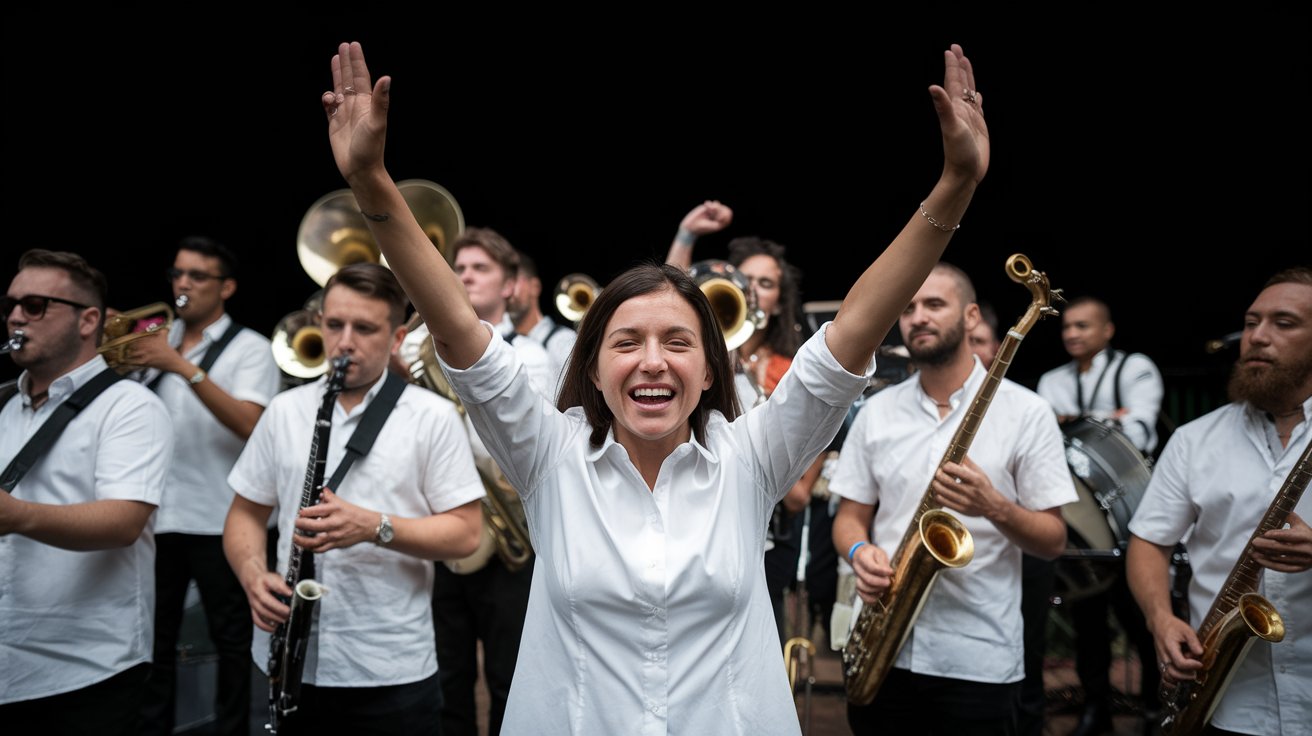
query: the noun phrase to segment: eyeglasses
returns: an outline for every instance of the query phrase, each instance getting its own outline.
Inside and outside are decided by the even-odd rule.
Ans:
[[[187,269],[169,268],[166,272],[167,279],[171,282],[175,281],[185,275],[193,282],[199,284],[205,283],[213,279],[224,279],[229,277],[222,274],[214,274],[202,271],[191,269]]]
[[[7,295],[0,298],[0,314],[7,318],[15,306],[21,306],[23,315],[30,320],[38,320],[44,316],[51,302],[70,305],[80,310],[90,308],[90,306],[61,298],[41,295],[29,295],[21,297],[12,297]]]

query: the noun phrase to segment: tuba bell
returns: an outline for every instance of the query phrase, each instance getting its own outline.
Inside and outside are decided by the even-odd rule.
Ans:
[[[580,322],[596,298],[600,290],[598,283],[591,277],[581,273],[573,273],[562,278],[555,289],[554,296],[554,302],[560,314],[571,322],[576,324]]]
[[[297,233],[297,255],[307,275],[321,287],[341,268],[354,263],[367,262],[387,265],[350,190],[344,189],[325,194],[311,206],[303,217]],[[294,379],[305,380],[324,375],[329,369],[319,320],[325,291],[321,288],[307,299],[302,308],[285,315],[274,328],[271,347],[275,361],[283,372]],[[409,179],[397,183],[401,194],[430,241],[446,257],[448,246],[464,228],[463,214],[455,200],[445,188],[429,180]]]
[[[707,298],[724,335],[727,349],[732,351],[743,345],[756,329],[754,296],[747,279],[739,270],[727,261],[714,259],[693,263],[688,272]]]
[[[174,310],[165,302],[156,302],[139,308],[115,313],[106,316],[102,330],[101,343],[97,349],[109,365],[121,374],[126,374],[143,366],[131,364],[128,357],[131,343],[138,339],[150,336],[162,330],[167,333],[171,326],[174,318]]]
[[[322,287],[340,267],[359,262],[387,264],[371,234],[357,202],[349,188],[332,192],[322,197],[312,205],[302,219],[297,235],[297,253],[303,268],[314,281]],[[463,214],[455,200],[446,189],[433,182],[419,179],[397,182],[399,190],[424,232],[439,251],[446,257],[448,246],[464,228]]]

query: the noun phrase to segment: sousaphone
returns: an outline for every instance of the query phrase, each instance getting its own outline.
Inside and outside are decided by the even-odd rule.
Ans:
[[[322,288],[337,270],[352,263],[369,262],[388,266],[370,232],[356,200],[348,188],[329,193],[315,202],[302,218],[297,237],[297,252],[304,271]],[[323,288],[309,296],[302,308],[285,315],[274,328],[272,348],[276,362],[283,372],[298,379],[311,379],[327,373],[329,365],[324,349],[319,317],[322,308]],[[411,179],[398,182],[399,190],[426,235],[443,256],[449,258],[448,246],[464,229],[463,214],[456,201],[446,189],[433,182],[420,179]]]
[[[304,216],[298,230],[297,243],[298,256],[306,273],[322,287],[340,267],[359,262],[387,264],[371,234],[355,198],[348,188],[329,193],[314,203]],[[448,246],[464,229],[463,215],[456,201],[448,191],[436,183],[419,178],[397,182],[401,194],[425,233],[442,254],[448,258]]]

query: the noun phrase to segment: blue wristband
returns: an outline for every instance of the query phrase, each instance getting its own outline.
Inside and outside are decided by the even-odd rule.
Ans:
[[[852,545],[847,554],[849,562],[853,561],[854,555],[858,549],[862,546],[868,543],[865,541],[858,541]]]

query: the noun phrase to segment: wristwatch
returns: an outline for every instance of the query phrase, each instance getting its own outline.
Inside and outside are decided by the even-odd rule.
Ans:
[[[188,383],[193,386],[200,383],[206,379],[207,375],[205,370],[198,368],[195,374],[188,379]]]
[[[390,543],[394,537],[394,530],[389,517],[385,514],[381,514],[379,523],[376,529],[374,539],[375,543],[384,546]]]

